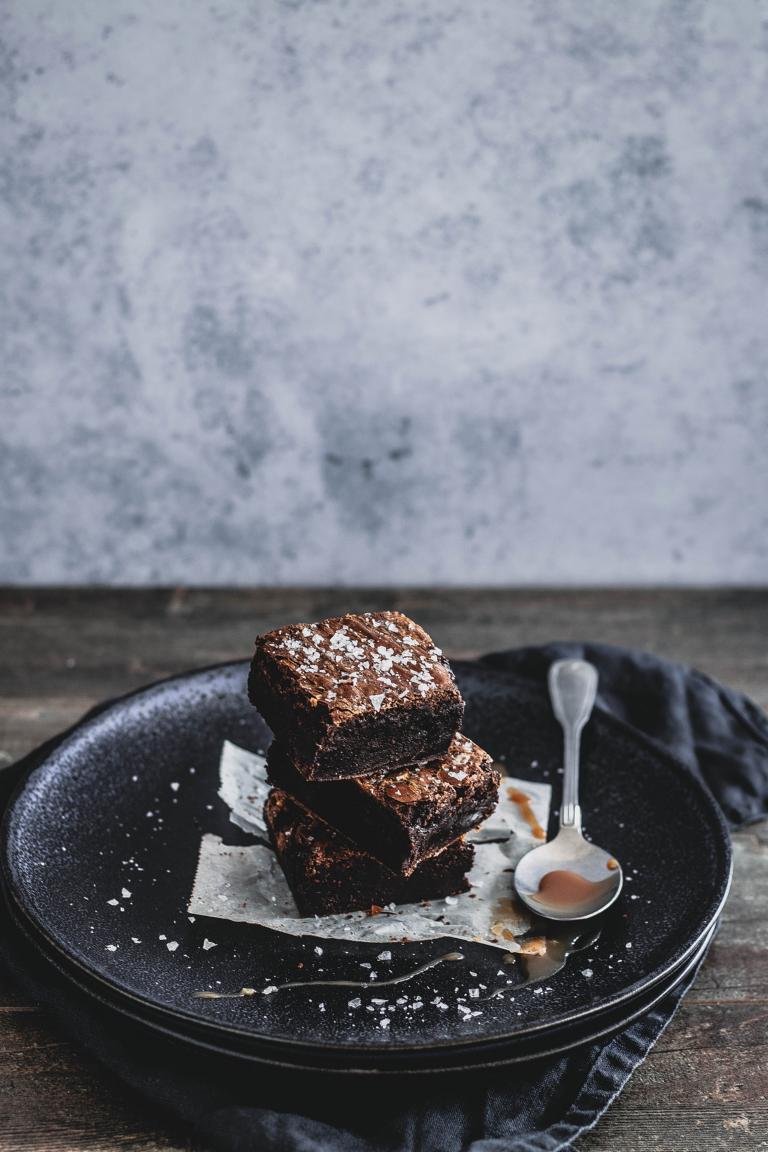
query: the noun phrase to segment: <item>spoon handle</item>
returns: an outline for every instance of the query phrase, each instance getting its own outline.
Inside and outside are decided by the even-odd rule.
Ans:
[[[549,667],[548,686],[553,710],[564,731],[564,768],[563,791],[560,815],[560,827],[570,827],[581,828],[581,815],[578,798],[580,738],[582,730],[592,711],[597,692],[598,674],[594,666],[583,660],[560,660]]]

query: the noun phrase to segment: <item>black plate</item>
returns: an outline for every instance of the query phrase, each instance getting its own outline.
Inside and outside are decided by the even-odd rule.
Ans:
[[[717,805],[680,765],[631,730],[598,712],[586,732],[582,795],[589,833],[623,861],[627,882],[620,903],[607,915],[600,943],[536,991],[532,986],[482,1006],[483,1015],[462,1020],[454,1004],[471,987],[496,985],[500,954],[482,945],[462,946],[467,964],[446,964],[389,993],[421,994],[423,1009],[397,1009],[386,1033],[374,1011],[347,1007],[353,993],[343,989],[302,989],[240,1000],[199,1001],[192,994],[220,980],[222,989],[263,986],[300,975],[306,979],[368,976],[359,966],[381,950],[373,946],[285,937],[265,929],[201,919],[190,925],[185,911],[202,831],[213,831],[234,842],[240,837],[216,796],[218,758],[223,738],[257,750],[268,743],[268,731],[245,697],[245,662],[180,676],[127,697],[75,730],[32,775],[8,810],[2,850],[5,883],[20,912],[51,947],[114,995],[227,1044],[235,1036],[263,1059],[350,1067],[427,1066],[483,1058],[483,1049],[512,1056],[540,1033],[585,1024],[651,993],[696,953],[720,911],[730,880],[730,841]],[[551,780],[557,791],[561,738],[542,694],[479,664],[455,667],[467,704],[465,730],[522,778]],[[447,951],[440,941],[391,947],[392,961],[375,963],[381,980]],[[450,1004],[448,1011],[430,1003],[435,996]],[[218,946],[205,952],[205,936]]]
[[[68,962],[61,952],[51,947],[25,918],[18,907],[4,900],[3,905],[16,930],[16,942],[35,965],[41,960],[49,966],[46,981],[58,979],[100,1005],[101,1009],[138,1027],[147,1037],[162,1038],[187,1051],[224,1059],[245,1068],[256,1063],[263,1071],[267,1064],[278,1072],[286,1069],[296,1090],[296,1072],[373,1076],[377,1079],[383,1074],[412,1078],[413,1074],[457,1073],[518,1063],[562,1053],[578,1046],[608,1039],[621,1032],[661,1002],[698,967],[717,931],[718,923],[712,925],[695,951],[682,963],[644,993],[611,1009],[534,1033],[520,1040],[511,1052],[507,1044],[485,1045],[481,1049],[453,1050],[441,1062],[415,1067],[409,1062],[392,1061],[385,1067],[367,1067],[343,1062],[315,1064],[306,1059],[284,1064],[272,1052],[266,1060],[259,1047],[249,1044],[250,1037],[235,1032],[215,1034],[188,1018],[155,1011],[147,1005],[116,993],[99,979],[91,979],[82,967]],[[0,897],[8,895],[0,889]]]

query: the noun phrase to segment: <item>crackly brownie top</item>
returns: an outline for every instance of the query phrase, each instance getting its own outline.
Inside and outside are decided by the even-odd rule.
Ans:
[[[281,671],[312,706],[325,705],[333,720],[367,711],[380,712],[409,701],[426,701],[440,693],[459,696],[448,661],[422,628],[400,612],[385,611],[373,613],[352,614],[326,619],[314,624],[293,624],[256,638],[256,649],[280,665]]]
[[[497,793],[500,776],[489,755],[481,748],[461,733],[456,733],[447,753],[441,757],[393,770],[376,772],[355,781],[356,787],[368,792],[389,807],[406,809],[419,804],[427,804],[435,811],[458,807],[475,794],[480,801]]]

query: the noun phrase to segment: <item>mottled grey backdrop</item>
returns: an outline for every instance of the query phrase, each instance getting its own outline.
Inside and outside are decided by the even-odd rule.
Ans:
[[[617,3],[536,0],[206,3],[183,0],[20,0],[2,6],[0,232],[2,418],[0,422],[0,580],[23,582],[754,582],[768,579],[768,8],[758,0]]]

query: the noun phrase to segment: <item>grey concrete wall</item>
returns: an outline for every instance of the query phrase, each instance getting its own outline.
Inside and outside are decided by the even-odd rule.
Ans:
[[[19,0],[0,11],[0,333],[0,580],[25,582],[756,582],[768,579],[768,10],[762,2],[549,2],[545,0],[204,3],[193,0]]]

